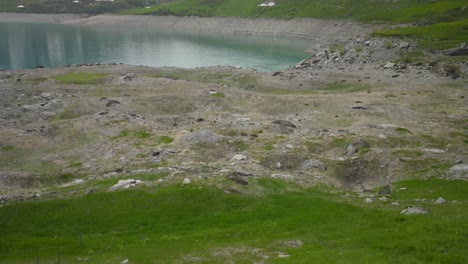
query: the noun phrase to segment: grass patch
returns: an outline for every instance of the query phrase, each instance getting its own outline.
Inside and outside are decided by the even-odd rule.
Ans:
[[[6,146],[1,147],[1,150],[7,152],[7,151],[11,151],[15,149],[15,147],[10,145],[6,145]]]
[[[209,94],[213,97],[219,97],[220,98],[225,97],[224,93],[218,92],[214,93]]]
[[[400,59],[397,61],[400,62],[411,64],[422,63],[426,61],[427,60],[427,56],[421,51],[410,51],[412,52],[407,52],[401,55]]]
[[[374,36],[383,37],[400,37],[402,38],[409,37],[418,39],[418,45],[423,48],[434,49],[444,49],[458,46],[461,42],[468,42],[468,34],[464,33],[468,30],[468,18],[463,20],[448,22],[443,22],[427,26],[403,27],[386,30],[378,31],[373,34]]]
[[[396,129],[394,130],[400,134],[411,134],[412,132],[408,129],[400,127],[396,127],[398,128],[394,128]]]
[[[131,131],[129,130],[123,130],[117,135],[110,138],[112,140],[116,140],[122,138],[130,137],[140,139],[146,139],[151,137],[151,134],[148,132],[144,130]]]
[[[80,72],[72,72],[70,73],[69,73],[52,77],[55,80],[61,83],[66,84],[98,84],[103,82],[103,81],[106,76],[105,74],[96,73]]]
[[[263,196],[255,196],[226,194],[221,190],[202,185],[175,186],[114,192],[93,193],[80,198],[15,204],[0,208],[0,258],[7,263],[32,263],[38,256],[43,264],[57,261],[57,247],[60,247],[62,263],[74,263],[78,257],[87,259],[86,263],[120,262],[125,259],[138,263],[151,263],[155,259],[163,263],[185,263],[189,259],[196,259],[206,263],[225,263],[229,261],[244,263],[263,260],[265,255],[274,263],[285,262],[274,252],[281,251],[289,255],[287,263],[362,263],[368,261],[374,263],[430,263],[436,260],[440,263],[459,263],[466,255],[465,246],[468,242],[466,234],[468,212],[466,204],[449,204],[442,206],[427,205],[430,211],[429,215],[404,216],[399,214],[400,208],[388,206],[380,208],[356,206],[340,200],[338,196],[311,189],[299,192],[287,191],[288,187],[285,182],[269,179],[250,179],[251,183],[265,191]],[[448,199],[467,200],[467,181],[452,182],[432,180],[399,182],[395,185],[407,187],[409,191],[395,193],[395,197],[406,199],[410,197],[427,198],[442,196]],[[283,242],[297,239],[305,242],[302,247],[295,248],[287,247]],[[261,254],[256,254],[253,248],[261,248]],[[80,247],[80,235],[83,239],[83,248]]]
[[[169,136],[161,136],[160,138],[159,136],[158,143],[161,144],[169,144],[173,142],[174,140],[175,139]]]

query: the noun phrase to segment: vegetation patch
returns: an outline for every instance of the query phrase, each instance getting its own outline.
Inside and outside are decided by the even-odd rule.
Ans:
[[[251,183],[265,191],[263,196],[228,194],[215,188],[201,185],[160,187],[156,189],[146,189],[92,193],[79,198],[13,204],[0,209],[0,255],[3,261],[10,263],[32,263],[38,258],[42,264],[57,262],[57,252],[60,247],[60,258],[62,263],[75,263],[77,258],[86,259],[88,263],[120,262],[125,259],[139,263],[150,263],[156,258],[162,262],[182,262],[194,258],[207,263],[246,262],[267,258],[275,262],[283,262],[277,251],[289,255],[288,262],[301,263],[315,262],[322,263],[361,263],[366,260],[375,263],[387,263],[430,262],[435,259],[445,263],[457,263],[465,257],[466,233],[459,230],[467,230],[468,209],[466,203],[452,203],[445,205],[423,205],[429,209],[429,215],[406,216],[400,215],[401,207],[387,206],[376,207],[344,201],[337,195],[320,192],[314,189],[299,191],[288,191],[288,183],[269,179],[250,179]],[[463,181],[431,181],[408,181],[396,183],[396,187],[406,187],[407,191],[395,192],[395,198],[407,199],[444,197],[450,200],[467,201],[467,183]],[[304,245],[289,248],[283,241],[300,240]],[[106,180],[108,186],[114,180]]]
[[[61,83],[66,84],[98,84],[103,82],[106,75],[104,74],[99,73],[79,72],[73,72],[69,73],[52,77],[55,80]]]
[[[169,136],[162,136],[158,138],[158,143],[161,144],[169,144],[173,142],[174,140],[175,139]]]
[[[7,145],[2,147],[1,146],[1,150],[7,152],[7,151],[11,151],[15,149],[15,147],[11,145]]]

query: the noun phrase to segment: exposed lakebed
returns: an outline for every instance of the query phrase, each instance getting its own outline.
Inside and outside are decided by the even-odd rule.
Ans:
[[[307,57],[306,49],[311,46],[311,40],[273,36],[252,36],[240,34],[224,33],[211,33],[196,31],[187,31],[153,28],[155,27],[107,27],[24,23],[10,22],[6,23],[2,22],[0,26],[0,68],[12,69],[31,68],[40,65],[47,67],[59,67],[70,64],[101,63],[120,63],[151,66],[170,66],[188,68],[221,65],[227,65],[254,68],[260,71],[271,71],[283,69]]]

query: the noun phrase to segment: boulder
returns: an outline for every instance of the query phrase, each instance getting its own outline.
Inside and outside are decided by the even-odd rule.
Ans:
[[[460,47],[449,49],[448,49],[444,51],[443,50],[443,54],[447,56],[463,56],[468,55],[468,47],[464,46],[460,46]]]
[[[327,170],[327,166],[322,162],[318,160],[312,159],[308,159],[310,160],[306,160],[301,167],[302,170],[318,169],[323,170]]]
[[[420,207],[409,207],[399,212],[402,214],[410,215],[415,214],[426,214],[428,213],[427,209]]]
[[[125,180],[119,180],[117,184],[116,184],[111,187],[110,187],[109,191],[114,191],[120,189],[127,189],[143,183],[143,181],[139,180],[132,179],[129,179]]]
[[[186,136],[185,139],[186,141],[194,143],[210,143],[212,144],[218,142],[220,136],[210,130],[206,129],[202,129],[194,132]]]
[[[293,129],[297,128],[296,125],[289,121],[285,120],[276,120],[271,123],[274,125],[276,125],[286,127],[295,128]]]
[[[235,155],[231,158],[237,161],[240,161],[248,159],[246,158],[248,157],[242,154],[237,154]]]
[[[468,164],[459,164],[452,166],[448,171],[449,176],[453,177],[451,178],[456,178],[460,179],[461,178],[468,179]]]
[[[189,178],[184,178],[183,182],[181,183],[184,184],[190,184],[191,182]]]
[[[402,49],[406,49],[410,47],[410,43],[409,43],[405,41],[401,41],[399,44],[399,48]]]
[[[444,204],[446,201],[444,198],[440,197],[433,203],[436,204]]]
[[[381,196],[390,195],[391,195],[391,189],[390,184],[387,184],[385,185],[378,191],[377,195]]]
[[[240,178],[242,177],[235,176],[231,176],[230,178],[229,176],[229,179],[239,184],[244,185],[248,185],[248,182],[244,179]]]
[[[120,104],[120,101],[116,100],[110,100],[106,103],[106,107],[109,107],[116,104]]]

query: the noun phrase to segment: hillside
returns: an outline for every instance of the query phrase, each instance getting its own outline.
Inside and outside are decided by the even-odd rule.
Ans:
[[[355,1],[341,0],[323,1],[315,0],[311,1],[297,0],[276,0],[274,6],[258,6],[264,1],[238,0],[184,0],[172,1],[150,0],[146,1],[132,0],[118,0],[111,2],[106,1],[84,0],[77,3],[70,1],[36,0],[5,0],[0,3],[0,12],[59,13],[84,13],[91,14],[114,13],[133,15],[160,15],[215,17],[236,17],[289,19],[296,18],[349,19],[366,23],[383,23],[388,25],[405,23],[404,25],[376,32],[376,36],[393,37],[409,37],[418,39],[420,47],[427,49],[434,49],[438,50],[457,46],[468,40],[468,10],[467,5],[464,1],[456,0],[406,0],[402,1],[370,0],[361,0]],[[18,8],[19,4],[25,7]]]

